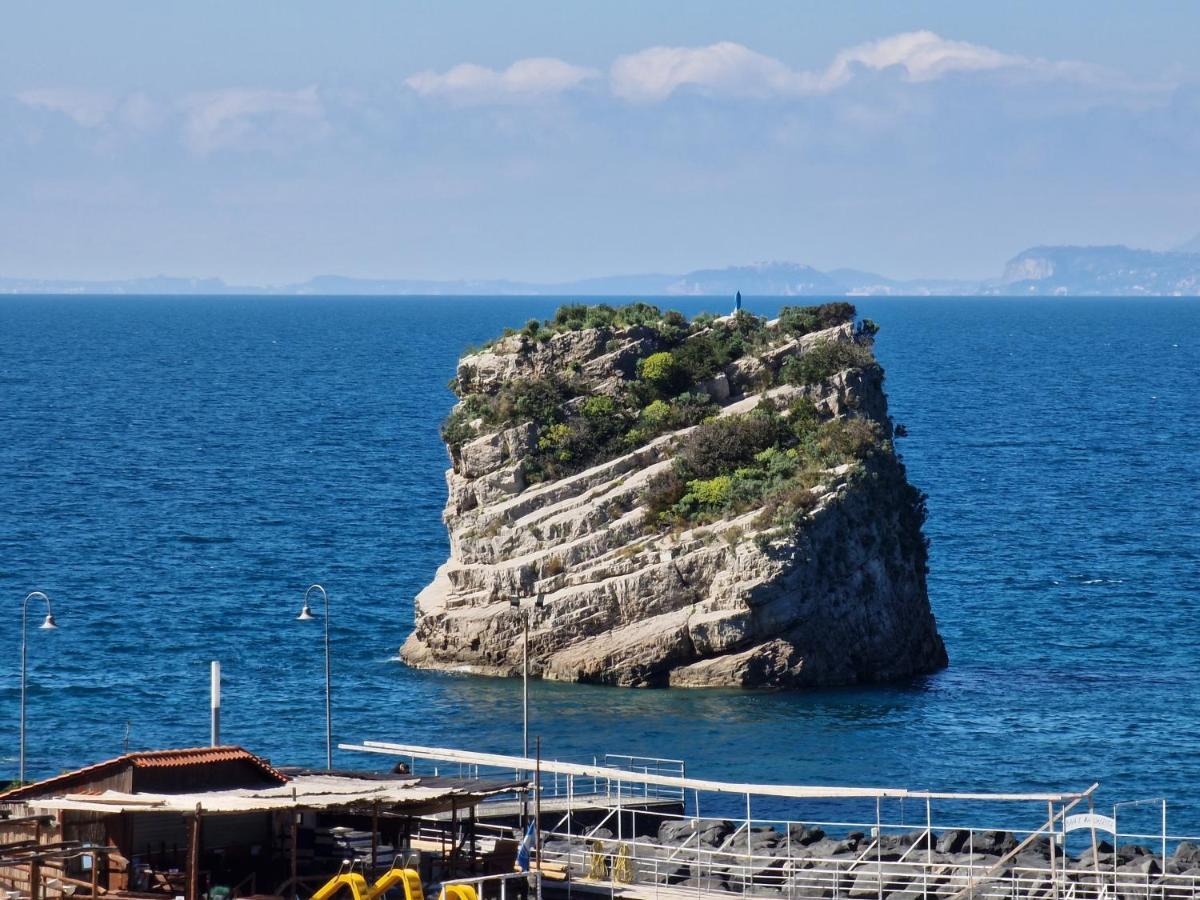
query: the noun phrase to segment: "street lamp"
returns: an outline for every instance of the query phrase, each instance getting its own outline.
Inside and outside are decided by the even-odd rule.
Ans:
[[[25,597],[22,607],[20,704],[19,749],[19,784],[23,784],[25,779],[26,692],[27,650],[27,610],[30,599],[36,597],[45,602],[47,613],[38,630],[58,630],[52,611],[49,597],[41,591],[33,591]]]
[[[313,584],[305,591],[302,609],[297,617],[297,621],[311,621],[315,619],[309,604],[309,597],[313,591],[319,591],[323,598],[325,611],[324,623],[325,641],[325,689],[326,723],[326,771],[332,771],[332,729],[331,706],[330,651],[329,616],[329,600],[327,592],[320,584]]]
[[[523,619],[523,673],[522,690],[523,727],[523,758],[527,760],[529,755],[529,737],[528,733],[529,719],[529,699],[528,692],[529,658],[528,647],[530,618],[533,610],[529,609]],[[522,806],[522,827],[528,820],[528,791],[523,793]],[[544,595],[539,591],[532,606],[539,609],[544,606]],[[510,606],[515,610],[519,611],[521,607],[520,597],[512,596],[510,600]]]
[[[528,733],[529,717],[528,687],[529,669],[529,656],[528,649],[530,620],[532,613],[532,609],[526,612],[523,622],[523,676],[522,695],[523,717],[523,756],[528,759],[529,753],[529,737]],[[534,600],[533,607],[539,609],[544,607],[544,596],[540,591]],[[511,597],[510,606],[514,609],[520,610],[521,604],[519,597]]]

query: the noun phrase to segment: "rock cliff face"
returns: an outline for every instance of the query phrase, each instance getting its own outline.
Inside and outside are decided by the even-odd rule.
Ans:
[[[853,328],[853,309],[840,303],[840,323],[823,313],[766,322],[743,316],[689,324],[673,314],[643,323],[548,329],[536,324],[460,361],[455,386],[463,399],[444,429],[452,457],[444,519],[450,535],[451,554],[416,600],[416,627],[402,648],[402,658],[412,666],[497,675],[521,673],[523,625],[528,617],[531,673],[547,679],[639,686],[816,686],[888,681],[934,671],[948,662],[927,599],[923,497],[909,485],[894,451],[881,370],[870,353],[872,329]]]

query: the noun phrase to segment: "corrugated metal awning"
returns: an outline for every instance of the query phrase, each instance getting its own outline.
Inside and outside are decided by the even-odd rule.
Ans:
[[[439,785],[423,786],[421,778],[368,779],[326,774],[297,775],[287,784],[275,787],[197,792],[176,794],[148,793],[131,793],[109,790],[95,794],[73,794],[28,800],[27,805],[35,809],[107,813],[137,812],[152,813],[194,813],[198,806],[204,814],[259,812],[292,809],[330,810],[378,804],[389,811],[403,811],[407,808],[449,807],[458,798],[468,800],[518,790],[525,786],[492,782],[480,782],[453,786]]]

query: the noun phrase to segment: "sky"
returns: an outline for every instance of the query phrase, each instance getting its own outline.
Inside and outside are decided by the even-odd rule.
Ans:
[[[1194,50],[1200,5],[1182,2],[829,3],[608,0],[601,2],[330,2],[215,0],[204,3],[10,1],[0,31],[0,277],[109,279],[157,275],[220,277],[236,284],[284,284],[323,274],[376,278],[564,280],[618,273],[671,272],[772,260],[864,269],[896,277],[991,278],[1021,249],[1040,244],[1123,244],[1166,250],[1200,233],[1200,60]]]

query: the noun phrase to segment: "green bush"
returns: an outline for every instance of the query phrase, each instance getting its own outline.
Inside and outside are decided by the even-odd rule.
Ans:
[[[705,391],[693,388],[747,353],[757,354],[780,343],[780,331],[766,328],[764,319],[744,313],[719,320],[700,315],[691,323],[677,311],[662,312],[649,303],[624,306],[566,304],[548,321],[529,320],[520,333],[526,340],[543,341],[571,329],[641,327],[652,331],[651,353],[637,363],[638,378],[622,381],[619,393],[586,395],[593,386],[582,380],[581,367],[538,378],[516,379],[505,384],[493,395],[472,391],[479,379],[469,366],[460,367],[461,377],[451,385],[463,399],[443,424],[441,433],[454,454],[478,432],[470,423],[479,418],[489,431],[531,420],[536,425],[536,446],[524,463],[529,484],[568,475],[643,445],[664,433],[692,428],[678,444],[672,469],[650,480],[643,492],[647,527],[712,521],[762,506],[774,522],[792,521],[816,503],[810,489],[821,481],[829,467],[866,458],[886,446],[877,427],[862,419],[826,420],[809,398],[793,399],[781,416],[778,402],[764,398],[750,414],[716,417],[717,406]],[[843,369],[875,364],[867,341],[862,344],[839,342],[824,343],[785,364],[784,377],[793,384],[813,384]],[[855,309],[844,302],[814,307],[789,307],[780,315],[785,333],[802,333],[852,320]],[[624,344],[610,334],[599,335],[610,350]],[[868,322],[859,328],[864,335],[872,330]]]
[[[558,462],[567,462],[573,458],[572,437],[572,428],[564,423],[556,423],[544,430],[538,440],[537,446],[539,451]]]
[[[546,426],[560,420],[562,415],[560,406],[574,394],[564,383],[552,378],[517,379],[505,385],[497,396],[495,406],[495,414],[499,422],[518,422],[532,421],[541,426]]]
[[[584,330],[590,328],[615,328],[642,325],[653,326],[666,318],[656,305],[643,302],[635,302],[619,307],[614,307],[608,304],[589,305],[580,303],[563,305],[557,309],[553,318],[545,323],[545,327],[553,333]]]
[[[789,404],[787,410],[787,424],[790,431],[799,439],[813,432],[820,423],[821,415],[813,401],[807,397],[800,397],[792,400]]]
[[[656,352],[640,360],[638,364],[638,371],[641,378],[660,390],[669,388],[676,375],[675,357],[669,352]]]
[[[459,406],[452,410],[442,424],[441,429],[442,440],[446,443],[453,453],[457,453],[461,447],[475,436],[475,430],[468,424],[473,418],[464,407]]]
[[[723,507],[730,501],[732,494],[733,478],[727,474],[709,479],[695,480],[688,483],[689,493],[701,505],[712,507]]]
[[[876,363],[870,349],[858,344],[840,341],[826,341],[813,347],[800,356],[788,359],[782,369],[782,379],[789,384],[804,386],[816,384],[846,369],[865,368]]]
[[[735,358],[731,341],[724,339],[729,337],[730,332],[726,329],[721,328],[694,335],[687,339],[672,351],[676,366],[682,377],[688,384],[698,384],[711,378],[725,366]]]
[[[673,418],[672,404],[659,399],[653,401],[641,411],[639,421],[649,430],[662,430],[669,427]]]
[[[672,470],[657,474],[650,479],[641,496],[641,502],[647,512],[647,526],[656,527],[664,517],[686,493],[688,484]]]
[[[829,465],[840,465],[845,463],[864,459],[880,446],[880,437],[878,426],[873,422],[860,418],[833,419],[822,425],[817,434],[817,445],[823,461]]]
[[[677,453],[676,464],[683,476],[690,480],[708,478],[728,472],[753,462],[755,455],[775,443],[779,433],[777,421],[771,417],[759,414],[725,416],[701,424],[684,439]]]
[[[799,336],[833,327],[853,321],[856,315],[856,309],[851,303],[841,301],[816,306],[796,307],[784,307],[779,313],[779,328],[791,336]]]

